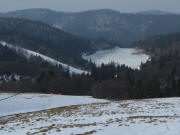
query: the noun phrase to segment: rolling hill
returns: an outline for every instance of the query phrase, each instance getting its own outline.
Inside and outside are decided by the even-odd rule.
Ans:
[[[113,42],[112,42],[102,39],[89,39],[69,34],[58,29],[50,26],[50,25],[35,21],[31,21],[23,19],[5,18],[0,18],[0,41],[4,41],[13,45],[16,46],[31,50],[45,55],[55,59],[61,62],[63,62],[71,65],[82,66],[87,62],[80,57],[84,53],[88,53],[107,48],[113,48],[114,46],[118,46],[121,44]]]
[[[72,13],[59,12],[47,9],[27,9],[25,10],[14,11],[5,13],[1,16],[7,17],[24,18],[32,20],[37,20],[58,28],[64,31],[78,35],[83,36],[90,38],[104,38],[117,41],[120,41],[124,43],[130,43],[134,41],[142,39],[146,37],[154,35],[167,34],[171,33],[180,32],[180,15],[172,14],[165,14],[161,12],[150,12],[133,14],[121,13],[117,11],[105,9],[99,10],[86,11],[82,12]],[[161,15],[156,16],[160,13]]]

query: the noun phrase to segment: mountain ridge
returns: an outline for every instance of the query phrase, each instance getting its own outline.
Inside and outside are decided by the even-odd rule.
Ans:
[[[176,13],[166,11],[156,10],[148,10],[139,12],[135,13],[138,14],[151,15],[165,15],[172,14],[170,15],[177,14],[179,13]]]
[[[64,31],[72,34],[89,38],[103,38],[111,40],[123,42],[124,44],[128,44],[134,41],[140,40],[149,36],[155,35],[175,33],[180,31],[180,15],[176,14],[151,15],[132,13],[121,13],[121,12],[108,9],[95,10],[80,12],[63,12],[55,11],[47,9],[27,9],[11,12],[5,13],[1,16],[7,17],[22,18],[39,21],[60,29]]]
[[[95,51],[99,49],[107,48],[111,48],[112,47],[120,44],[101,39],[89,39],[70,34],[46,24],[36,21],[31,21],[26,19],[8,18],[0,18],[0,40],[5,41],[8,43],[19,46],[20,47],[41,53],[48,56],[65,63],[80,66],[78,65],[83,65],[83,63],[87,63],[81,58],[81,54]]]

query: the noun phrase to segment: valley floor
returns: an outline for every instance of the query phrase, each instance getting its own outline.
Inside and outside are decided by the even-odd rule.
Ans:
[[[33,112],[29,112],[18,114],[13,114],[0,117],[0,135],[31,135],[35,134],[40,135],[105,135],[130,135],[134,134],[139,135],[179,135],[180,131],[180,98],[173,98],[138,100],[110,101],[104,100],[99,100],[88,97],[79,97],[65,96],[67,101],[71,101],[75,102],[63,107]],[[62,100],[64,104],[66,104],[65,97],[63,101],[59,95],[59,101]],[[28,98],[27,95],[24,97]],[[50,94],[48,97],[51,98]],[[76,100],[79,102],[77,104]],[[3,110],[1,108],[0,112]]]

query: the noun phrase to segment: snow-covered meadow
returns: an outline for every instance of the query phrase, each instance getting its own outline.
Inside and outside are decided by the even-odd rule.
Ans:
[[[145,63],[149,58],[149,56],[141,52],[136,49],[132,48],[122,48],[116,47],[116,48],[108,50],[98,51],[96,53],[89,55],[83,55],[82,57],[87,60],[92,60],[90,61],[95,62],[96,65],[100,66],[102,63],[107,64],[113,62],[120,64],[120,65],[125,64],[125,65],[135,69],[140,68],[138,67],[142,64],[140,63]]]
[[[6,105],[12,104],[17,106],[19,105],[18,109],[23,108],[26,104],[28,107],[26,108],[31,108],[33,103],[36,109],[50,108],[52,107],[53,109],[37,111],[37,112],[24,113],[20,114],[14,114],[0,117],[0,135],[65,135],[120,135],[118,134],[126,135],[130,135],[134,134],[139,135],[179,135],[180,131],[180,98],[149,99],[143,100],[134,100],[114,101],[100,100],[87,97],[64,96],[44,95],[22,94],[24,95],[19,95],[15,98],[3,102],[10,102]],[[20,101],[26,100],[24,105],[15,102],[19,100]],[[1,108],[1,102],[0,106],[1,110],[12,107],[13,106],[8,106],[5,108]],[[28,100],[33,102],[28,104]],[[36,102],[40,107],[36,106]],[[54,108],[59,106],[59,108]],[[42,97],[42,101],[40,100]],[[54,106],[51,104],[55,104]],[[9,112],[12,110],[8,110]]]
[[[54,108],[59,107],[61,107],[73,105],[86,104],[103,102],[106,100],[100,100],[92,98],[88,96],[69,96],[61,95],[43,94],[20,94],[4,93],[0,93],[0,117],[5,115],[16,114],[20,113],[37,111]]]

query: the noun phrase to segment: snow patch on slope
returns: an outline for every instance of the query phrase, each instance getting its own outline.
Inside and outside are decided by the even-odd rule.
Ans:
[[[84,73],[86,74],[89,72],[81,70],[68,65],[58,61],[54,59],[39,53],[37,53],[37,52],[22,48],[23,47],[18,47],[11,44],[6,43],[8,42],[0,41],[0,44],[3,46],[5,46],[11,49],[14,49],[18,52],[22,52],[24,56],[27,56],[25,57],[30,58],[32,56],[41,57],[43,60],[48,62],[55,66],[56,65],[60,65],[64,67],[65,68],[69,69],[70,73],[80,74]]]

